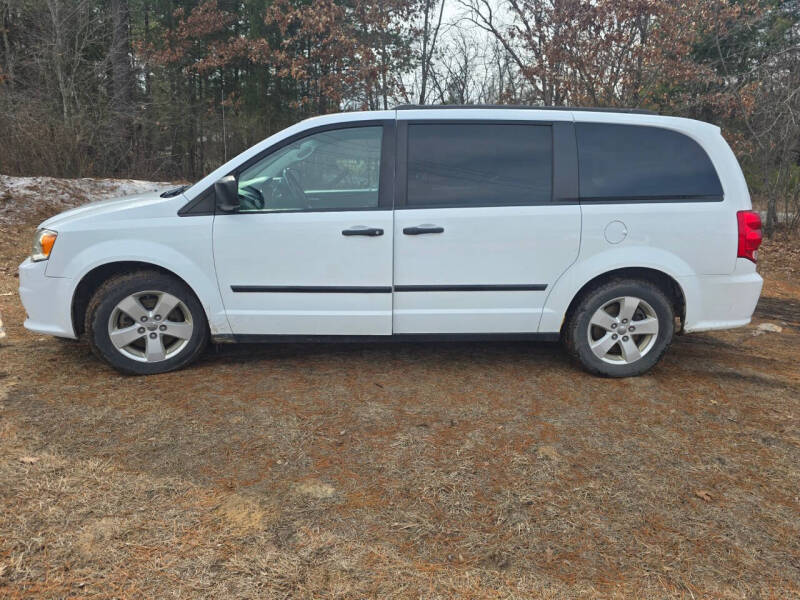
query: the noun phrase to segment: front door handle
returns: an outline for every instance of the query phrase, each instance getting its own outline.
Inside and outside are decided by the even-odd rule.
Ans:
[[[381,236],[384,234],[384,230],[380,228],[361,226],[356,226],[342,231],[342,235],[347,236],[368,236],[372,237]]]
[[[407,235],[436,234],[444,232],[444,228],[440,226],[425,224],[417,226],[403,228],[403,233]]]

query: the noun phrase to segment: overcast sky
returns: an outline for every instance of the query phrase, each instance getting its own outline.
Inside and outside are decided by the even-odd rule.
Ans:
[[[446,29],[445,24],[452,25],[458,22],[460,27],[471,31],[472,34],[477,37],[490,35],[470,22],[465,17],[468,13],[468,9],[463,6],[459,0],[444,0],[443,29]],[[488,0],[491,6],[495,21],[502,21],[503,17],[508,15],[507,11],[503,8],[501,0]],[[438,19],[438,12],[433,16]]]

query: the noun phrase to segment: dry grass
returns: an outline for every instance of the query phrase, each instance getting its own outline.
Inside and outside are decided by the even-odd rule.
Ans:
[[[436,344],[235,347],[208,353],[197,365],[182,372],[147,378],[122,377],[96,361],[82,344],[63,343],[24,332],[17,296],[0,296],[0,307],[10,336],[0,344],[0,598],[262,597],[401,598],[781,598],[800,597],[800,290],[795,263],[780,260],[781,247],[768,245],[762,254],[769,279],[754,325],[743,330],[679,337],[661,365],[645,378],[617,381],[592,378],[572,366],[555,346],[522,344]],[[16,289],[15,266],[26,250],[33,222],[0,235],[0,294]],[[764,319],[782,326],[783,332],[755,334]]]

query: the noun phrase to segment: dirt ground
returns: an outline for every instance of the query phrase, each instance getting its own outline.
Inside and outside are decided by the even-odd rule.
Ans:
[[[0,239],[0,307],[9,337],[0,341],[0,598],[131,597],[301,598],[800,598],[800,256],[798,240],[772,241],[761,252],[767,284],[752,325],[743,329],[678,337],[662,363],[648,376],[620,381],[590,377],[571,364],[557,345],[514,343],[243,346],[209,350],[197,364],[181,372],[145,378],[122,377],[92,357],[86,345],[58,341],[24,331],[15,275],[38,221],[32,217],[24,223],[4,225]],[[782,327],[781,333],[758,331],[765,321]]]

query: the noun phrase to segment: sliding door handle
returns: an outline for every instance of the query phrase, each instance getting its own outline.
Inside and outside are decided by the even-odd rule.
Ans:
[[[407,235],[436,234],[443,233],[445,228],[434,225],[424,224],[419,226],[407,227],[403,229],[403,233]]]
[[[342,235],[347,236],[366,236],[375,237],[384,235],[384,230],[380,228],[373,227],[357,226],[351,227],[353,228],[346,229],[342,231]]]

